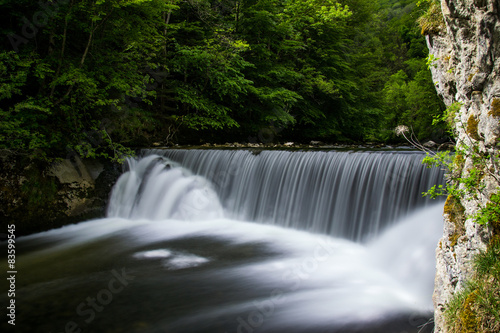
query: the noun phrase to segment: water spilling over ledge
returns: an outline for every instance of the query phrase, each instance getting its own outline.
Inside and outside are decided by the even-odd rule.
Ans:
[[[108,218],[86,222],[21,238],[18,243],[18,288],[18,332],[50,331],[59,332],[69,327],[87,332],[302,332],[383,333],[418,332],[430,317],[434,269],[434,250],[442,229],[441,218],[442,204],[422,199],[421,193],[435,183],[442,183],[442,171],[420,166],[421,155],[413,153],[317,153],[262,152],[256,156],[247,151],[164,151],[148,151],[143,158],[130,160],[126,170],[113,189]],[[430,332],[432,325],[427,325],[422,332]]]
[[[218,194],[228,217],[239,220],[262,222],[345,238],[358,241],[362,240],[368,235],[376,235],[387,226],[416,209],[435,202],[421,195],[435,184],[444,184],[444,171],[437,168],[426,168],[422,163],[423,153],[412,151],[401,152],[387,151],[345,152],[332,151],[317,152],[262,151],[256,155],[250,150],[219,150],[215,151],[199,150],[144,150],[143,155],[158,154],[178,163],[194,173],[210,180]]]

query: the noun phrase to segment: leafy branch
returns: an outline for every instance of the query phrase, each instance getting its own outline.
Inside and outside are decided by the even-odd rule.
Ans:
[[[457,136],[457,130],[461,128],[461,133],[465,133],[463,140],[456,145],[455,154],[448,151],[434,152],[428,149],[419,142],[407,126],[401,125],[396,128],[396,134],[401,135],[411,144],[418,149],[426,153],[423,163],[430,167],[442,167],[448,171],[446,175],[447,179],[446,185],[436,185],[423,194],[432,198],[445,195],[449,195],[458,199],[463,198],[469,201],[473,199],[478,207],[484,206],[473,217],[476,223],[485,225],[500,219],[500,179],[498,171],[500,170],[500,157],[497,150],[493,149],[491,153],[483,152],[479,144],[480,137],[477,131],[477,122],[471,115],[466,125],[458,115],[463,103],[455,102],[449,106],[441,116],[435,118],[433,124],[437,122],[445,122],[451,135]],[[493,180],[497,192],[490,195],[484,179],[488,176],[487,180]],[[483,199],[487,199],[487,204],[483,206]],[[471,165],[466,166],[466,157]]]

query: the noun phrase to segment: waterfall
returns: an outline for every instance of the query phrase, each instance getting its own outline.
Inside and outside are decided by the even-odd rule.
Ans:
[[[150,155],[140,160],[128,159],[127,164],[128,169],[118,180],[113,189],[107,215],[113,217],[121,217],[131,219],[143,218],[151,220],[176,219],[184,219],[199,220],[223,217],[222,208],[215,193],[206,179],[193,175],[187,170],[182,168],[178,165],[156,155]]]
[[[124,172],[113,188],[106,218],[84,222],[16,239],[16,314],[19,318],[18,332],[59,332],[66,331],[105,332],[262,333],[321,333],[431,333],[432,325],[425,324],[431,318],[435,247],[442,231],[442,202],[435,203],[422,197],[421,192],[443,181],[443,171],[436,169],[428,169],[421,165],[423,154],[412,152],[328,152],[161,150],[144,150],[141,157],[128,159]],[[0,302],[8,303],[7,293],[3,293]],[[11,328],[4,322],[0,327],[4,332]]]
[[[117,184],[115,192],[120,194],[121,198],[112,197],[108,216],[160,218],[174,217],[175,213],[167,212],[175,206],[179,213],[193,212],[198,215],[213,217],[221,214],[219,209],[222,204],[226,217],[243,221],[251,221],[278,225],[360,241],[376,235],[400,218],[418,208],[431,204],[431,200],[423,197],[422,193],[436,184],[443,184],[444,172],[437,168],[427,168],[421,164],[424,154],[412,151],[318,152],[263,151],[256,153],[246,150],[146,150],[142,154],[147,157],[140,162],[129,160],[129,172]],[[179,196],[173,198],[164,192],[194,191],[194,187],[199,192],[194,194],[203,207],[211,207],[211,211],[202,213],[197,209],[184,209],[194,205],[188,199],[179,204]],[[151,186],[143,197],[137,193],[140,186],[146,186],[149,181]],[[127,211],[138,205],[126,200],[140,200],[139,206],[134,213]],[[181,190],[169,183],[168,179],[177,182]],[[166,164],[171,169],[159,176]],[[186,179],[178,178],[182,174],[186,175]]]

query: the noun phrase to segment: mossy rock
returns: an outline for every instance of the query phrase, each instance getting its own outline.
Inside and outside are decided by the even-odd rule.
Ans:
[[[467,125],[467,133],[472,139],[477,140],[481,140],[481,138],[478,133],[478,127],[479,121],[472,115],[468,118]]]
[[[457,225],[457,223],[461,225],[463,225],[465,220],[465,209],[458,199],[451,195],[449,195],[445,203],[444,209],[444,213],[449,215],[449,217],[450,221]]]
[[[459,154],[456,154],[453,160],[452,170],[451,170],[455,177],[460,177],[460,175],[465,165],[465,159],[463,155],[458,153]]]
[[[477,292],[473,291],[466,297],[462,308],[458,316],[460,320],[459,324],[460,326],[460,332],[467,333],[476,333],[478,327],[479,321],[477,315]]]
[[[16,236],[35,233],[94,218],[103,217],[111,188],[120,174],[118,166],[108,161],[102,161],[105,166],[98,179],[95,186],[81,186],[77,183],[62,184],[56,176],[52,176],[48,171],[49,165],[45,162],[25,160],[16,156],[12,156],[0,165],[0,187],[2,191],[0,195],[0,224],[6,228],[6,224],[16,224]],[[82,202],[82,205],[69,214],[68,199],[77,199]]]
[[[417,20],[421,29],[422,35],[428,35],[437,34],[442,31],[445,26],[445,23],[441,8],[440,1],[432,1],[432,2],[426,12]]]
[[[491,108],[488,114],[491,116],[496,117],[500,117],[500,99],[498,98],[494,98],[491,105]]]
[[[454,227],[454,232],[449,235],[448,239],[452,248],[456,246],[460,237],[465,234],[465,209],[458,199],[451,195],[449,195],[445,203],[444,210],[444,214],[448,214],[448,219],[453,223]]]

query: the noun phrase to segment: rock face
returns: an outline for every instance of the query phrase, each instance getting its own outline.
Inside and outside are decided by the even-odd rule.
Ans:
[[[120,167],[108,161],[82,160],[77,155],[50,165],[40,162],[26,161],[18,156],[8,155],[2,155],[0,169],[0,221],[6,231],[6,224],[16,224],[16,236],[38,232],[85,220],[104,216],[108,198],[111,188],[120,174]]]
[[[500,0],[441,0],[441,7],[445,22],[437,34],[426,37],[432,60],[431,69],[438,93],[448,106],[456,102],[463,103],[454,120],[457,139],[457,147],[478,147],[480,152],[487,154],[497,152],[496,147],[500,132],[499,120],[500,114]],[[490,235],[488,228],[475,224],[471,217],[480,207],[484,206],[490,194],[495,191],[499,184],[487,173],[482,181],[486,190],[478,191],[479,199],[463,198],[459,203],[449,198],[445,206],[445,218],[444,233],[436,249],[437,267],[434,296],[435,316],[435,332],[445,332],[443,313],[444,307],[451,295],[462,288],[472,272],[471,259],[481,249],[485,249]],[[471,157],[466,148],[461,163],[455,172],[466,176],[473,164]],[[493,165],[489,165],[490,170],[498,174]]]

